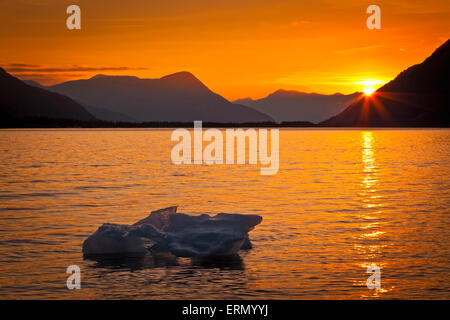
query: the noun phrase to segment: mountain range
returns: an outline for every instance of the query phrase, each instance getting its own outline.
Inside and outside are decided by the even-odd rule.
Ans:
[[[251,107],[270,116],[277,122],[296,121],[307,121],[317,123],[325,120],[337,114],[362,94],[357,92],[347,95],[338,93],[331,95],[325,95],[313,93],[305,93],[296,91],[278,90],[264,98],[256,100],[249,98],[237,100],[233,102]]]
[[[117,76],[97,75],[89,79],[69,81],[52,86],[46,87],[47,90],[65,95],[74,99],[84,106],[99,118],[103,120],[114,120],[144,122],[160,122],[164,121],[177,122],[191,122],[195,120],[201,120],[205,122],[231,122],[235,123],[252,122],[269,122],[274,121],[270,116],[246,106],[232,103],[209,89],[199,80],[189,72],[179,72],[157,79],[142,79],[132,76]],[[111,119],[112,114],[116,115],[117,119]]]
[[[450,81],[448,75],[450,71],[450,39],[424,61],[405,70],[394,79],[369,96],[360,93],[325,95],[279,90],[260,100],[242,99],[231,102],[210,90],[190,72],[180,72],[157,79],[142,79],[132,76],[117,76],[97,75],[89,79],[69,81],[51,86],[43,86],[34,81],[21,81],[0,68],[0,114],[2,126],[8,127],[10,123],[18,124],[23,118],[66,119],[83,121],[144,122],[191,122],[195,120],[220,123],[297,122],[304,126],[321,121],[318,126],[377,126],[450,127]]]
[[[191,122],[195,120],[201,120],[205,122],[232,123],[273,122],[271,117],[249,107],[232,103],[210,90],[201,82],[191,74],[187,72],[180,72],[157,79],[142,79],[131,76],[115,76],[97,75],[89,79],[70,81],[47,87],[31,80],[21,81],[0,68],[0,112],[4,115],[3,119],[18,119],[26,117],[35,117],[82,120],[96,120],[130,122]]]

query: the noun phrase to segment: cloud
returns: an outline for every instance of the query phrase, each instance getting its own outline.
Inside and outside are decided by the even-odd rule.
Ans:
[[[4,64],[0,64],[5,70],[22,80],[33,80],[44,85],[53,85],[62,82],[82,78],[91,77],[93,74],[107,72],[120,73],[130,71],[148,70],[148,68],[140,67],[127,67],[121,66],[117,67],[103,66],[69,65],[64,66],[64,65],[55,66],[20,63],[8,63]]]
[[[11,63],[13,64],[8,64],[5,66],[12,67],[22,67],[33,68],[37,68],[41,66],[37,65],[30,64],[16,63]]]
[[[67,77],[82,77],[86,75],[82,74],[72,73],[69,74],[65,73],[60,75],[56,74],[48,74],[42,73],[44,74],[38,73],[14,73],[14,77],[15,76],[22,80],[28,80],[43,81],[47,82],[48,81],[53,81],[56,79],[62,78],[64,79]]]
[[[3,68],[9,72],[18,73],[29,73],[27,72],[36,73],[55,73],[78,72],[92,72],[115,71],[127,71],[146,70],[149,68],[137,67],[102,67],[80,66],[76,65],[61,67],[51,67],[40,65],[36,65],[17,63],[5,64]]]

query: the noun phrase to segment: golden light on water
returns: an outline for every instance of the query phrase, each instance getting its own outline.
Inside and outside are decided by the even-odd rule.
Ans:
[[[0,227],[5,245],[0,248],[0,293],[3,297],[20,298],[26,288],[28,297],[69,299],[114,298],[243,298],[250,296],[265,298],[315,298],[354,299],[447,297],[447,259],[448,237],[441,225],[447,218],[449,158],[442,148],[450,141],[450,130],[375,129],[371,130],[280,129],[280,171],[268,179],[260,174],[260,166],[251,165],[181,166],[169,162],[171,130],[72,130],[54,130],[13,130],[0,132],[0,145],[9,151],[0,153],[3,174],[8,173],[0,181],[3,191],[0,206],[3,216]],[[82,259],[81,245],[84,238],[105,222],[131,224],[147,216],[148,211],[179,203],[181,212],[192,214],[249,213],[263,215],[263,222],[249,233],[255,248],[228,264],[223,264],[181,259],[178,266],[166,265],[164,260],[94,261]],[[83,279],[90,285],[81,290],[60,290],[66,280],[65,267],[76,263],[83,271]],[[381,288],[367,289],[368,267],[374,264],[381,269]],[[378,95],[367,101],[377,101]]]
[[[362,169],[363,173],[361,187],[361,194],[364,208],[369,211],[364,217],[364,221],[360,227],[361,233],[356,237],[359,242],[357,249],[362,255],[363,261],[360,266],[366,271],[368,266],[374,264],[382,268],[381,262],[378,260],[384,245],[378,243],[380,239],[386,232],[381,229],[382,225],[377,221],[382,211],[370,212],[375,208],[381,205],[379,202],[380,196],[374,195],[377,191],[377,184],[379,183],[378,172],[378,167],[376,159],[375,148],[376,142],[372,131],[363,131],[361,134],[361,153]],[[374,290],[368,290],[368,292],[361,295],[363,299],[371,297],[379,297],[387,291],[382,287]],[[366,281],[359,281],[355,285],[366,286]],[[369,96],[375,89],[364,93]]]

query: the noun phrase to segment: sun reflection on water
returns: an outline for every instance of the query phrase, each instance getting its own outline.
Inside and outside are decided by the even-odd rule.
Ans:
[[[363,221],[359,228],[363,232],[355,238],[359,241],[355,246],[355,250],[362,256],[363,262],[360,263],[360,267],[366,270],[369,265],[375,264],[381,268],[385,265],[379,258],[385,245],[380,243],[380,239],[386,232],[381,230],[382,224],[377,220],[380,220],[380,216],[384,212],[381,210],[373,211],[374,208],[382,207],[384,205],[379,201],[383,198],[379,195],[376,195],[378,185],[380,184],[378,172],[378,167],[376,157],[376,144],[373,132],[364,130],[361,134],[361,150],[362,172],[362,178],[360,195],[362,204],[362,215]],[[381,281],[382,287],[379,289],[369,290],[361,295],[361,298],[370,298],[379,297],[388,291],[383,286],[383,281]],[[361,281],[355,281],[355,285],[362,286],[366,286],[366,279],[361,279]]]
[[[406,130],[396,129],[356,130],[290,129],[280,130],[280,171],[269,178],[260,175],[259,166],[177,166],[170,163],[170,130],[72,130],[17,130],[0,132],[0,191],[0,294],[1,298],[76,299],[291,299],[440,299],[449,297],[449,222],[450,130]],[[249,234],[255,248],[239,254],[240,258],[230,261],[180,259],[174,262],[159,258],[91,261],[82,258],[82,241],[104,222],[130,224],[148,216],[148,211],[179,204],[179,212],[214,215],[221,212],[263,215],[263,222]],[[78,264],[82,270],[82,290],[67,290],[65,269],[72,264]],[[371,274],[366,271],[373,263],[381,268],[381,289],[368,290],[366,283]]]

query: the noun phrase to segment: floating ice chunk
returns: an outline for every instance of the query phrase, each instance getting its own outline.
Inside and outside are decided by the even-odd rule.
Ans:
[[[169,215],[174,214],[175,214],[177,210],[177,206],[172,206],[174,207],[170,207],[154,211],[147,217],[135,223],[134,225],[149,224],[150,224],[159,229],[159,230],[163,230],[168,226],[169,222]]]
[[[237,253],[248,238],[248,232],[261,222],[262,218],[256,215],[227,214],[221,213],[211,217],[205,214],[198,216],[193,216],[180,213],[181,214],[169,215],[169,224],[166,230],[168,238],[168,248],[171,253],[177,256],[189,257],[193,257],[217,255],[232,255]]]
[[[88,255],[91,254],[97,254],[134,253],[144,253],[152,246],[157,243],[146,237],[142,237],[135,233],[137,230],[127,225],[113,224],[105,223],[93,234],[86,239],[83,244],[83,253]]]
[[[177,207],[170,207],[152,212],[148,217],[139,221],[132,226],[116,224],[104,224],[97,231],[87,238],[83,244],[83,253],[87,255],[93,254],[134,253],[142,254],[151,251],[159,250],[167,251],[176,256],[187,257],[201,257],[234,255],[241,249],[251,249],[251,244],[247,233],[262,221],[262,217],[255,215],[229,214],[221,213],[212,217],[206,214],[196,216],[180,213],[176,213]]]

